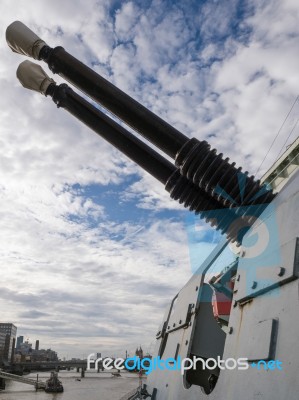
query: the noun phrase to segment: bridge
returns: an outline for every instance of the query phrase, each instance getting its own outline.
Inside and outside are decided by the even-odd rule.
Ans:
[[[46,383],[44,382],[28,378],[24,378],[24,377],[12,374],[5,372],[2,370],[0,370],[0,379],[11,380],[27,384],[34,386],[36,390],[41,389],[45,389],[46,385]]]
[[[23,362],[11,364],[9,368],[10,372],[21,372],[25,370],[30,371],[51,370],[55,369],[57,372],[61,369],[65,369],[76,368],[79,373],[81,369],[81,377],[83,378],[87,369],[87,360],[73,360],[65,361],[59,360],[57,361],[47,361]],[[103,361],[99,361],[97,365],[97,372],[104,371],[103,365]],[[94,362],[91,361],[90,366],[93,370],[95,366]],[[131,367],[134,363],[131,359],[128,363]],[[143,365],[147,366],[150,364],[146,361]],[[109,369],[109,373],[111,372]]]
[[[10,365],[13,367],[25,367],[29,369],[33,369],[37,367],[44,368],[52,369],[59,368],[87,368],[87,361],[85,360],[73,360],[65,361],[59,360],[57,361],[29,361],[14,363]]]
[[[64,369],[70,370],[72,368],[76,368],[79,373],[81,369],[81,377],[85,377],[85,372],[87,368],[87,360],[75,360],[65,361],[59,360],[57,361],[36,361],[28,362],[28,361],[10,364],[9,369],[10,372],[21,372],[25,370],[28,371],[37,371],[54,370],[54,369],[58,372],[59,370]],[[98,372],[103,369],[102,367],[102,363],[98,363]]]

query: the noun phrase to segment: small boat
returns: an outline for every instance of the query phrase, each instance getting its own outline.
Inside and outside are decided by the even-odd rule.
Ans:
[[[63,386],[61,382],[58,378],[58,374],[55,372],[51,372],[50,380],[49,378],[46,382],[45,392],[50,393],[60,393],[64,391],[64,390]]]

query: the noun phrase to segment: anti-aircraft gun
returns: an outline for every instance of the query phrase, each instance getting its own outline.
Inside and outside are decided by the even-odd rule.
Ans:
[[[158,400],[188,400],[209,398],[217,400],[282,399],[294,400],[298,397],[299,385],[295,375],[299,369],[296,314],[298,310],[299,228],[297,211],[299,199],[299,175],[295,173],[279,193],[274,195],[270,185],[260,182],[211,148],[207,142],[194,138],[190,139],[72,56],[61,47],[51,48],[33,32],[20,22],[16,21],[7,28],[6,36],[8,44],[13,51],[47,63],[51,71],[60,75],[172,159],[172,163],[130,131],[80,96],[65,83],[58,86],[38,65],[27,61],[22,62],[17,71],[17,76],[24,87],[37,91],[51,98],[57,106],[69,112],[126,155],[163,184],[171,197],[218,229],[225,237],[171,302],[166,311],[156,337],[156,347],[154,355],[167,362],[162,373],[157,367],[150,373],[147,386],[143,388],[142,396]],[[225,265],[223,255],[229,243],[233,243],[236,256],[229,265]],[[288,156],[283,171],[287,171],[290,165],[298,165],[298,145]],[[213,270],[216,264],[222,264],[221,272],[216,274]],[[272,171],[272,176],[282,172]]]

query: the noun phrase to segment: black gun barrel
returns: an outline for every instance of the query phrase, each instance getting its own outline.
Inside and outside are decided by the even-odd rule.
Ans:
[[[201,213],[201,217],[214,226],[223,233],[226,233],[229,240],[235,240],[239,239],[235,224],[231,224],[238,216],[231,210],[226,208],[222,214],[215,218],[215,211],[223,209],[224,206],[209,196],[185,177],[181,175],[179,170],[170,162],[115,121],[93,105],[73,91],[67,84],[56,85],[54,81],[47,76],[40,66],[29,61],[25,61],[19,65],[17,72],[17,76],[24,87],[40,92],[45,95],[51,97],[56,105],[66,110],[102,137],[161,182],[165,185],[165,189],[170,193],[170,197],[178,201],[191,211],[194,211],[196,214]]]
[[[125,129],[125,128],[118,124],[108,116],[84,99],[71,89],[68,85],[64,84],[57,86],[53,84],[48,87],[46,95],[50,95],[57,106],[62,107],[93,130],[116,148],[158,180],[165,185],[169,177],[176,169],[174,165],[154,150]]]
[[[51,71],[58,74],[90,97],[139,133],[169,156],[174,159],[178,151],[186,142],[188,138],[172,126],[121,90],[70,54],[61,47],[57,47],[52,49],[48,46],[44,46],[39,54],[41,60],[46,61]]]
[[[53,73],[57,73],[73,84],[112,113],[118,117],[175,160],[175,164],[180,170],[181,174],[187,178],[213,198],[226,207],[232,207],[249,206],[257,204],[268,204],[274,197],[272,191],[262,185],[246,172],[242,172],[242,168],[237,168],[234,162],[230,163],[228,158],[224,159],[205,141],[200,141],[194,138],[190,139],[122,91],[64,50],[62,47],[51,48],[27,27],[17,20],[7,28],[6,35],[7,41],[12,50],[45,61]]]
[[[246,231],[240,232],[239,225],[232,223],[239,217],[232,209],[225,209],[223,213],[218,216],[217,212],[225,207],[209,196],[185,177],[181,175],[179,170],[171,163],[150,147],[102,112],[73,91],[68,85],[64,84],[57,86],[52,82],[47,89],[46,94],[51,96],[54,102],[58,107],[62,107],[98,134],[158,180],[165,185],[165,189],[170,193],[171,198],[177,200],[191,211],[195,211],[196,214],[201,213],[203,218],[218,230],[226,234],[229,240],[239,241]],[[214,219],[217,214],[217,221]]]
[[[108,81],[64,50],[61,46],[53,49],[48,46],[44,46],[38,56],[47,63],[51,71],[58,74],[70,82],[142,135],[148,140],[174,159],[182,174],[199,187],[225,206],[235,207],[239,205],[245,206],[269,203],[274,197],[271,191],[260,185],[260,181],[255,181],[253,176],[250,177],[228,159],[223,159],[221,154],[217,154],[216,149],[211,149],[209,144],[205,141],[200,141],[195,138],[190,139]],[[244,185],[241,189],[239,184]]]

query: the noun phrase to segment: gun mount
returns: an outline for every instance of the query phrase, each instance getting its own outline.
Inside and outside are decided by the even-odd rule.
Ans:
[[[224,400],[280,399],[295,400],[298,396],[299,387],[296,378],[299,365],[297,347],[298,325],[294,316],[298,311],[299,241],[298,225],[299,175],[294,173],[298,165],[299,146],[292,148],[286,158],[266,178],[283,175],[286,169],[292,171],[293,176],[276,197],[268,186],[262,184],[210,148],[207,142],[188,138],[69,54],[61,47],[51,48],[21,22],[15,22],[7,28],[7,41],[12,50],[46,62],[53,73],[58,73],[112,113],[173,159],[175,163],[171,163],[151,147],[80,96],[65,84],[57,86],[40,67],[27,61],[20,65],[17,74],[23,86],[51,97],[57,106],[63,108],[96,132],[165,185],[171,197],[201,216],[227,236],[227,240],[222,241],[198,269],[189,281],[172,300],[167,308],[156,337],[155,356],[171,361],[171,365],[186,358],[199,357],[203,363],[183,370],[170,368],[162,373],[158,370],[154,370],[143,393],[153,400],[195,400],[199,399]],[[226,360],[247,360],[247,368],[225,368],[217,363],[207,369],[203,366],[222,357]],[[236,241],[242,245],[234,261],[226,267],[224,253],[229,241]],[[282,376],[281,370],[272,371],[255,368],[260,363],[274,362],[275,358],[284,364]],[[251,235],[262,239],[257,246],[246,246],[246,240]],[[217,262],[222,266],[220,274],[208,275]],[[224,210],[222,216],[215,220],[213,210]]]
[[[50,96],[58,106],[64,108],[94,130],[164,184],[170,195],[192,211],[198,213],[233,241],[240,241],[246,229],[240,229],[251,225],[255,219],[250,216],[250,206],[260,206],[260,214],[274,198],[272,190],[244,172],[219,154],[205,141],[200,141],[195,138],[190,139],[68,53],[61,47],[51,48],[41,39],[21,22],[17,21],[8,26],[6,34],[7,41],[12,50],[46,62],[53,73],[57,73],[70,82],[149,141],[175,160],[175,166],[137,138],[79,96],[64,84],[56,88],[54,84],[40,68],[31,66],[26,62],[21,65],[18,71],[18,76],[24,86]],[[209,211],[228,208],[226,215],[216,221]],[[241,181],[244,190],[240,191]],[[233,223],[238,219],[239,223]]]

